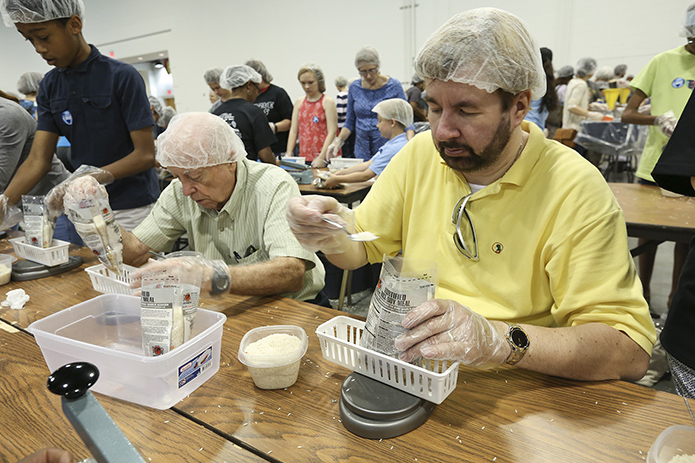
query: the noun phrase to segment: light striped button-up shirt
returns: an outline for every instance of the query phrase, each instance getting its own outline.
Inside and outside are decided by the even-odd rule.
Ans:
[[[204,208],[183,194],[181,182],[176,179],[163,191],[150,214],[133,232],[138,239],[155,251],[170,251],[178,238],[187,233],[190,249],[200,252],[208,259],[222,259],[229,265],[248,265],[267,261],[279,257],[295,257],[305,261],[307,269],[304,276],[304,285],[302,291],[281,295],[300,300],[312,300],[323,287],[325,282],[325,269],[315,253],[305,250],[296,239],[290,229],[285,216],[287,200],[300,194],[297,184],[285,171],[277,167],[244,159],[237,161],[236,184],[230,198],[220,211]]]

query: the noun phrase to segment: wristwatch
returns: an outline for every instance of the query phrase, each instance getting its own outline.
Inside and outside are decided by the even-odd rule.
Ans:
[[[512,350],[505,362],[508,365],[515,365],[522,359],[530,344],[530,342],[527,334],[518,324],[506,323],[509,327],[506,338],[510,345]]]
[[[212,285],[212,288],[210,292],[211,295],[217,295],[222,294],[228,291],[230,286],[230,278],[227,266],[225,262],[220,260],[215,260],[217,261],[212,261],[212,264],[214,273],[211,281]]]

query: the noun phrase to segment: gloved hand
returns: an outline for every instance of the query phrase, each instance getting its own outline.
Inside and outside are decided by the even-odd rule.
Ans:
[[[395,347],[402,352],[399,359],[409,362],[422,358],[443,360],[448,359],[461,362],[465,365],[482,368],[492,368],[503,365],[511,351],[511,347],[507,341],[487,319],[464,306],[452,300],[433,299],[422,304],[403,317],[402,325],[409,330],[396,337]]]
[[[602,121],[604,117],[604,114],[599,112],[589,111],[588,114],[588,119],[594,121]]]
[[[610,111],[610,109],[607,104],[598,102],[593,102],[589,104],[589,111],[605,112]]]
[[[94,177],[99,184],[106,185],[114,181],[113,175],[109,172],[93,166],[82,165],[65,180],[50,190],[46,197],[46,204],[50,217],[59,217],[63,212],[63,201],[65,193],[71,183],[79,177],[88,176]]]
[[[312,161],[311,166],[313,168],[325,168],[328,164],[326,160],[322,159],[321,157],[317,157]]]
[[[9,198],[2,194],[0,196],[0,230],[6,230],[14,226],[20,222],[23,218],[23,214],[21,210],[15,205],[9,204]]]
[[[180,283],[186,283],[197,284],[197,279],[201,277],[200,286],[201,293],[206,292],[210,293],[213,289],[212,282],[216,270],[219,272],[225,272],[231,283],[231,273],[227,264],[221,260],[210,260],[202,257],[194,256],[185,256],[156,260],[150,259],[146,265],[139,268],[130,274],[130,287],[135,289],[141,287],[143,274],[150,273],[167,272],[167,274],[179,278]]]
[[[345,252],[351,243],[344,231],[322,220],[323,215],[330,219],[346,226],[349,232],[355,233],[354,212],[341,204],[334,198],[326,196],[314,195],[293,197],[288,201],[286,217],[292,232],[303,247],[311,252],[322,251],[327,254],[336,254]]]
[[[662,133],[668,137],[671,136],[677,124],[678,120],[672,110],[670,110],[665,113],[661,115],[656,117],[655,124],[661,129]]]
[[[336,157],[337,153],[343,145],[344,144],[344,140],[339,137],[336,137],[331,143],[328,148],[326,154],[326,160],[330,160],[331,158]]]

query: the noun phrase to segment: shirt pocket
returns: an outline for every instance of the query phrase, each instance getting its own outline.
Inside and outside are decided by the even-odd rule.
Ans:
[[[265,253],[260,250],[254,250],[251,254],[247,256],[237,260],[237,265],[247,265],[254,264],[268,260],[267,256],[265,256]]]
[[[93,96],[83,97],[85,116],[93,127],[105,127],[111,125],[110,121],[108,119],[110,115],[110,110],[112,103],[112,97],[109,95],[95,95]]]
[[[71,127],[73,123],[73,116],[68,109],[68,99],[58,99],[50,101],[50,110],[53,119],[60,132],[64,135],[70,136],[71,132]]]

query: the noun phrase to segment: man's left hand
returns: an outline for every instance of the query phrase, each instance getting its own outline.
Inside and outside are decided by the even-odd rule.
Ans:
[[[144,274],[164,272],[178,278],[181,283],[195,282],[200,274],[201,278],[200,288],[201,292],[212,292],[212,281],[216,268],[226,271],[231,282],[231,274],[227,265],[221,262],[213,261],[201,257],[191,256],[187,256],[158,260],[150,260],[145,266],[141,267],[130,274],[131,280],[130,287],[136,289],[142,287],[142,278]]]
[[[407,314],[401,324],[409,330],[396,338],[395,347],[402,352],[399,359],[409,362],[422,358],[459,361],[465,365],[483,368],[491,368],[504,364],[512,348],[507,341],[486,318],[474,312],[470,309],[452,300],[433,299],[422,304]]]

